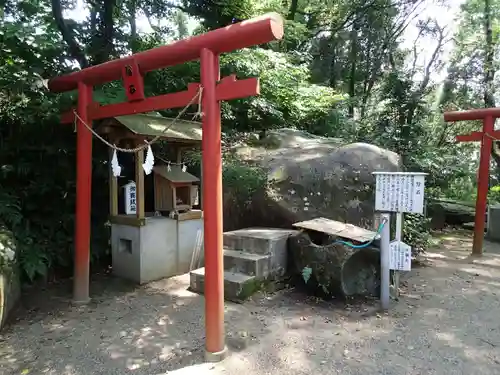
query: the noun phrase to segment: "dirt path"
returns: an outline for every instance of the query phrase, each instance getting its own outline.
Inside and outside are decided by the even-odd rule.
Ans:
[[[467,259],[471,241],[462,235],[444,235],[440,249],[428,254],[429,266],[413,270],[409,276],[402,297],[387,314],[378,314],[376,302],[349,306],[312,300],[291,291],[260,297],[243,305],[226,304],[226,323],[231,356],[220,365],[203,364],[203,298],[185,290],[189,279],[185,276],[151,284],[147,287],[133,288],[118,281],[105,278],[93,282],[93,304],[83,307],[67,307],[67,285],[37,293],[37,298],[28,305],[34,309],[4,332],[0,339],[0,374],[94,375],[101,374],[160,374],[170,370],[175,374],[242,374],[248,375],[309,374],[386,374],[403,375],[500,374],[500,246],[488,244],[486,254],[480,261]]]

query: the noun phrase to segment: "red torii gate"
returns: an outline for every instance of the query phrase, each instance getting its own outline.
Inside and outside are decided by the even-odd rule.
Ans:
[[[500,130],[494,130],[495,119],[500,118],[500,108],[487,108],[483,109],[477,109],[465,111],[444,112],[444,120],[448,122],[465,121],[473,121],[482,120],[483,124],[483,131],[476,131],[469,134],[461,135],[456,136],[457,142],[481,142],[480,158],[476,204],[474,231],[472,254],[474,256],[482,256],[483,252],[483,246],[485,222],[485,218],[489,185],[490,156],[493,142],[493,139],[500,139]]]
[[[222,185],[220,101],[242,98],[259,94],[259,78],[237,80],[233,75],[220,80],[219,59],[220,54],[281,39],[283,35],[283,21],[280,15],[272,13],[184,40],[91,67],[63,76],[51,79],[48,84],[49,90],[56,93],[78,89],[77,113],[80,119],[77,123],[77,174],[75,244],[75,264],[73,297],[76,302],[87,302],[89,298],[89,262],[90,240],[92,135],[82,122],[90,124],[93,120],[151,111],[183,107],[189,104],[202,88],[202,157],[203,179],[202,194],[204,206],[205,300],[206,353],[209,360],[220,360],[226,351],[224,333],[224,315]],[[144,94],[143,75],[150,71],[190,61],[200,59],[201,84],[189,84],[186,91],[146,98]],[[92,100],[93,86],[118,79],[122,79],[128,102],[102,106]],[[62,116],[63,123],[73,123],[75,113],[70,111]]]

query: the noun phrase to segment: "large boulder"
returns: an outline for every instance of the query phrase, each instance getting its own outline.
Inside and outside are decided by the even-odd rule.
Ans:
[[[242,144],[234,147],[234,151],[239,158],[259,165],[267,170],[269,179],[273,180],[272,189],[266,193],[265,199],[258,199],[252,202],[253,212],[257,212],[259,222],[254,224],[287,227],[294,223],[319,217],[323,217],[344,222],[348,222],[366,228],[373,228],[375,179],[371,172],[380,171],[400,171],[400,157],[393,152],[365,143],[353,143],[347,144],[341,140],[316,136],[293,129],[280,129],[268,132],[266,136],[250,145]]]

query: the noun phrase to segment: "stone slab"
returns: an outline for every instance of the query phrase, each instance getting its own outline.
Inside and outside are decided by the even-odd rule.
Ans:
[[[266,255],[254,254],[236,250],[226,249],[224,251],[224,270],[244,274],[251,276],[255,276],[259,278],[264,278],[269,275],[271,263],[271,255]]]
[[[234,272],[226,271],[224,273],[224,298],[230,301],[239,302],[244,301],[256,291],[258,290],[260,286],[256,277]],[[190,272],[190,287],[191,291],[202,294],[204,294],[205,286],[205,268],[200,268]]]
[[[271,256],[271,264],[270,269],[272,274],[277,277],[283,276],[286,272],[287,264],[288,240],[290,236],[296,235],[301,232],[294,230],[275,228],[263,228],[253,227],[224,233],[224,247],[236,250],[240,250],[245,252]]]

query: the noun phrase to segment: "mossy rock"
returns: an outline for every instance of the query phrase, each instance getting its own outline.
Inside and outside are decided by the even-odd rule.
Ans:
[[[354,249],[339,243],[335,243],[335,237],[325,235],[323,241],[318,244],[313,242],[312,232],[304,232],[290,238],[289,247],[295,268],[293,272],[298,276],[303,275],[304,269],[309,269],[309,277],[304,281],[307,287],[319,290],[323,295],[343,298],[356,296],[361,297],[378,296],[380,288],[380,253],[378,248],[369,246],[365,248]],[[319,242],[315,236],[314,241]]]
[[[338,139],[316,136],[302,131],[291,129],[268,130],[265,138],[259,140],[260,147],[251,147],[243,146],[233,148],[235,156],[260,168],[267,172],[267,181],[271,182],[266,192],[266,199],[258,201],[252,200],[252,207],[254,211],[267,213],[257,218],[259,226],[288,227],[297,222],[323,217],[353,224],[365,228],[373,227],[375,178],[373,172],[379,171],[396,172],[401,170],[401,159],[397,154],[370,144],[362,143],[348,143]]]

